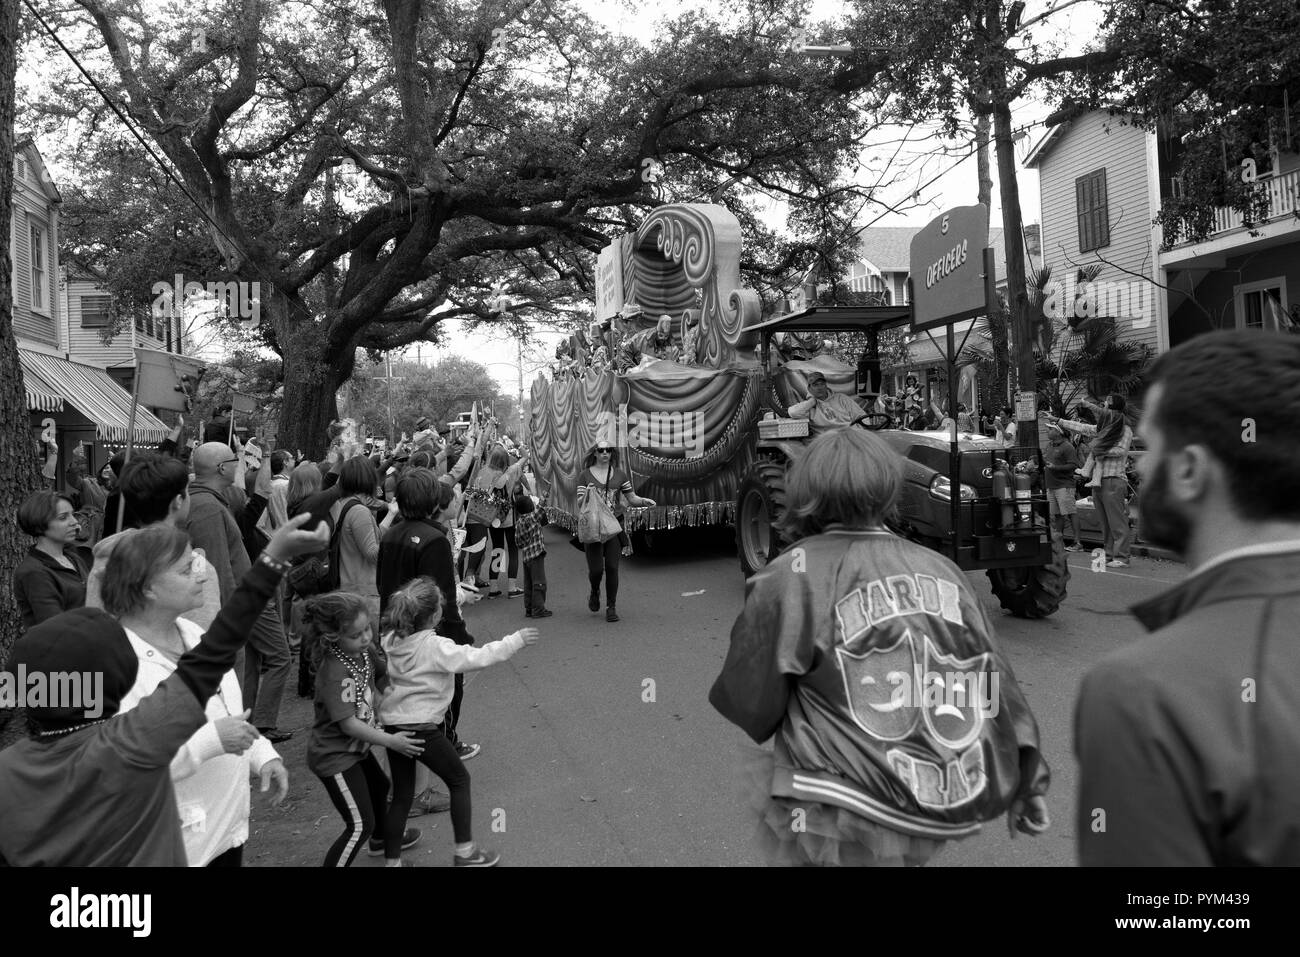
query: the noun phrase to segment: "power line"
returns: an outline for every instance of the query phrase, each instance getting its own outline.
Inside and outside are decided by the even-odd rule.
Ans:
[[[56,30],[47,23],[30,0],[23,0],[24,4],[52,39],[99,95],[169,180],[178,188],[189,201],[261,277],[265,279],[272,292],[278,291],[275,284],[247,252],[212,216],[208,211],[193,195],[170,167],[154,150],[148,142],[138,131],[116,103],[83,65],[72,51],[63,43]],[[297,306],[310,319],[311,315],[301,303],[295,303],[286,296],[284,300]]]

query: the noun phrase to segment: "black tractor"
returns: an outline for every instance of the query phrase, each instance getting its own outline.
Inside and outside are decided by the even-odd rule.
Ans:
[[[789,400],[798,397],[788,383],[818,365],[818,360],[794,360],[773,371],[772,340],[775,333],[865,333],[869,344],[855,371],[845,372],[839,360],[819,360],[841,390],[862,396],[863,415],[848,428],[870,428],[904,459],[904,489],[889,526],[902,536],[945,554],[964,570],[985,569],[1003,608],[1021,618],[1042,618],[1055,612],[1065,597],[1069,572],[1062,538],[1051,533],[1041,451],[1035,447],[1005,448],[992,438],[971,434],[958,435],[955,444],[949,432],[890,429],[891,416],[878,411],[874,398],[880,382],[875,338],[880,330],[904,325],[911,320],[909,308],[881,306],[844,307],[824,306],[769,320],[758,327],[767,417],[756,421],[752,437],[753,464],[736,492],[736,543],[742,569],[747,577],[763,567],[786,546],[778,527],[785,508],[785,475],[788,464],[804,454],[809,440],[809,420],[789,417]]]

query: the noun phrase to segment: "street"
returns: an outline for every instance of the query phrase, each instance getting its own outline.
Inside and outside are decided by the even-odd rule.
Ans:
[[[539,622],[542,640],[507,662],[469,677],[460,728],[463,739],[482,744],[482,753],[466,764],[472,778],[475,840],[502,853],[504,866],[603,865],[761,865],[751,841],[751,822],[741,794],[743,761],[755,746],[710,707],[706,696],[726,653],[729,631],[743,601],[743,580],[724,536],[696,536],[676,554],[624,560],[618,608],[622,621],[611,624],[587,610],[585,562],[560,529],[547,530],[549,602],[556,616]],[[1054,617],[1036,622],[1011,618],[998,609],[983,572],[970,575],[1039,722],[1044,750],[1054,776],[1049,798],[1052,828],[1044,837],[1009,839],[1003,821],[991,822],[980,835],[942,851],[933,866],[1071,866],[1074,862],[1075,763],[1072,756],[1071,723],[1078,683],[1090,664],[1142,633],[1126,609],[1180,581],[1187,572],[1180,564],[1135,557],[1130,568],[1092,573],[1088,553],[1072,554],[1068,601]],[[300,730],[281,748],[291,772],[290,806],[273,810],[256,793],[246,863],[254,865],[318,864],[340,828],[339,817],[304,763],[311,703],[293,696],[289,689],[280,726]],[[480,644],[527,624],[520,599],[483,599],[466,617]],[[403,858],[411,865],[448,866],[451,862],[450,820],[440,813],[412,820],[426,834]],[[382,863],[362,854],[357,867]]]

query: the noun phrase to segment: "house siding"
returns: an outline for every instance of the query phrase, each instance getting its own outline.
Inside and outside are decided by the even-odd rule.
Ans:
[[[20,178],[16,164],[12,194],[11,255],[13,264],[12,285],[12,312],[15,335],[56,348],[60,345],[58,334],[59,320],[58,297],[58,219],[55,207],[35,180],[34,169],[28,160],[23,163],[26,175]],[[33,310],[32,305],[30,224],[34,221],[44,226],[46,239],[45,272],[45,311]]]
[[[79,361],[105,368],[134,365],[132,329],[125,323],[107,344],[100,335],[107,330],[98,327],[84,328],[82,322],[81,297],[106,295],[103,289],[94,279],[73,277],[65,284],[68,352],[76,356]],[[136,331],[134,344],[142,348],[166,351],[165,338]]]
[[[1152,222],[1147,163],[1147,133],[1101,111],[1075,120],[1039,162],[1042,221],[1042,251],[1044,264],[1051,267],[1053,280],[1071,283],[1079,267],[1104,260],[1116,265],[1103,265],[1097,282],[1113,283],[1133,293],[1125,298],[1127,316],[1116,321],[1122,339],[1144,343],[1159,352],[1160,301],[1158,294],[1158,235]],[[1106,172],[1106,189],[1109,219],[1109,245],[1087,253],[1080,252],[1075,180],[1103,168]]]

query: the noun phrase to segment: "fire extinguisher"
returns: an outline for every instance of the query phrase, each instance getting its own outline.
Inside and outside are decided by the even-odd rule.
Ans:
[[[993,498],[1000,502],[1000,528],[1007,528],[1013,525],[1015,520],[1015,514],[1013,502],[1011,477],[1006,464],[1004,460],[998,460],[992,475],[992,490]]]
[[[1033,516],[1031,499],[1032,479],[1028,473],[1016,473],[1015,478],[1015,496],[1018,515],[1017,520],[1020,525],[1032,525]]]

